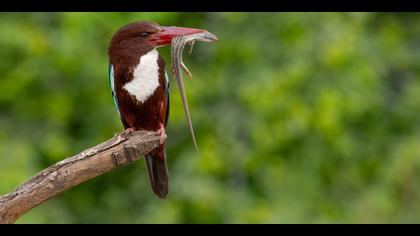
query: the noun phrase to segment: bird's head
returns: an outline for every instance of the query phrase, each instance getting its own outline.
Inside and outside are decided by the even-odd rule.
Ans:
[[[142,22],[137,22],[131,23],[123,27],[115,33],[111,40],[109,51],[111,57],[113,53],[122,54],[135,54],[139,53],[144,54],[155,48],[171,44],[172,40],[175,36],[184,36],[207,32],[206,30],[190,28],[161,26],[158,23],[141,21]],[[213,35],[209,33],[209,37],[213,37]],[[209,40],[214,40],[214,38],[209,38]]]

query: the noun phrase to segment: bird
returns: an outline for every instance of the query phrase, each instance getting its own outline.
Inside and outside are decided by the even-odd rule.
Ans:
[[[151,186],[155,195],[161,199],[166,199],[168,192],[169,173],[166,162],[165,144],[166,128],[168,123],[170,106],[169,90],[170,90],[169,78],[166,68],[166,62],[158,53],[157,48],[169,45],[174,37],[206,32],[205,30],[199,29],[169,26],[161,26],[157,23],[148,21],[139,21],[130,23],[117,30],[112,37],[108,48],[109,64],[109,81],[111,90],[111,94],[118,114],[125,129],[125,132],[129,133],[140,130],[152,130],[157,132],[160,136],[160,145],[150,152],[145,155],[146,165]]]

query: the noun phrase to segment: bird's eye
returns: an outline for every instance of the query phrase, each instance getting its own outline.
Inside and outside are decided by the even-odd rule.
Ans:
[[[150,35],[149,34],[148,32],[143,32],[140,34],[142,38],[143,36],[144,38]]]

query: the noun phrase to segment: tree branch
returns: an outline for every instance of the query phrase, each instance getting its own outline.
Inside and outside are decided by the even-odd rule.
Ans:
[[[74,156],[59,162],[54,165],[47,168],[37,174],[31,179],[20,186],[13,192],[0,197],[0,223],[13,223],[28,211],[60,193],[100,175],[104,174],[118,167],[132,163],[155,148],[160,145],[160,137],[157,133],[146,131],[137,131],[132,134],[126,134],[122,133],[96,146],[86,150]]]

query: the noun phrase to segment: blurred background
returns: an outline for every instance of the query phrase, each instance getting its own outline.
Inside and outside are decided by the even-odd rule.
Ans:
[[[176,83],[172,83],[170,116],[167,145],[168,163],[171,176],[169,197],[166,201],[159,200],[152,194],[143,160],[124,167],[67,191],[28,213],[17,223],[420,223],[420,23],[420,14],[356,13],[0,13],[0,195],[9,192],[43,168],[106,140],[123,129],[114,107],[109,88],[107,47],[113,33],[127,23],[140,20],[151,20],[163,25],[203,28],[217,35],[221,41],[213,44],[197,43],[191,56],[185,52],[184,61],[194,75],[193,80],[186,80],[186,88],[200,153],[196,153],[189,133]],[[167,47],[158,49],[169,65],[170,51]]]

